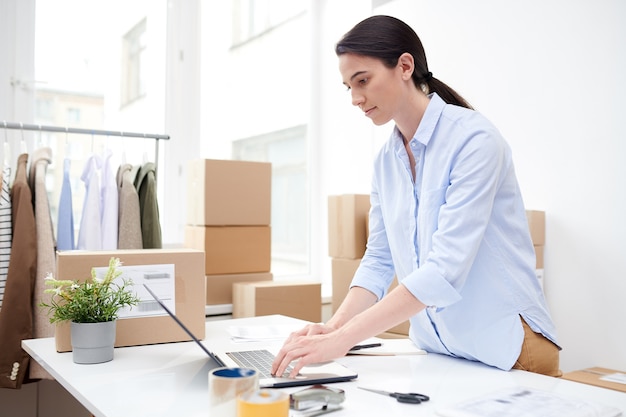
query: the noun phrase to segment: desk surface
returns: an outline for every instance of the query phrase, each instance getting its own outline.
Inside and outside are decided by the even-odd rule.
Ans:
[[[22,341],[22,347],[34,358],[63,386],[96,417],[148,417],[173,416],[204,417],[208,416],[208,372],[206,355],[192,342],[173,343],[156,345],[116,348],[113,362],[94,365],[73,364],[71,353],[56,353],[53,337]],[[332,413],[331,417],[382,415],[434,416],[436,410],[508,387],[526,387],[544,390],[575,399],[582,399],[619,408],[626,417],[626,394],[616,391],[521,371],[506,372],[480,364],[436,354],[395,356],[348,356],[338,360],[359,373],[358,380],[333,385],[345,390],[346,398],[343,409]],[[211,350],[244,349],[267,346],[267,343],[249,342],[245,344],[231,342],[227,330],[229,326],[301,324],[299,320],[281,316],[261,317],[207,322],[205,343]],[[398,403],[393,399],[357,389],[358,386],[394,391],[423,393],[432,397],[429,402],[416,405]],[[300,388],[284,389],[292,393]]]

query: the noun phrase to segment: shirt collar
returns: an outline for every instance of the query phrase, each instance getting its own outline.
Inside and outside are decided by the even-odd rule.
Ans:
[[[418,127],[413,139],[421,143],[425,146],[427,146],[431,138],[446,104],[436,93],[432,93],[428,96],[430,100]],[[397,127],[395,125],[393,131],[393,136],[397,143],[403,144],[402,136]]]

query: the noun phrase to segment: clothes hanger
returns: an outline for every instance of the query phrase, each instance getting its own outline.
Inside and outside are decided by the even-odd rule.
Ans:
[[[122,142],[122,147],[121,162],[121,166],[126,165],[126,153],[125,142],[123,139],[123,132],[121,132]]]
[[[70,128],[66,127],[65,132],[66,132],[65,139],[65,158],[69,158],[70,147],[69,146],[69,129]]]
[[[20,147],[21,154],[27,154],[28,152],[27,145],[24,136],[23,123],[20,123],[21,134],[21,138]]]
[[[38,145],[37,148],[40,148],[44,146],[43,143],[42,134],[42,130],[41,125],[38,125],[39,129],[38,141]]]
[[[4,121],[4,134],[5,136],[3,153],[4,159],[4,167],[6,167],[10,165],[10,145],[8,139],[7,127],[7,123],[8,122]]]

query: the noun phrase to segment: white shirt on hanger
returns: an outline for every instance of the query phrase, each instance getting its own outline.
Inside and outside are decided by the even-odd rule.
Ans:
[[[85,184],[86,190],[78,237],[77,249],[82,250],[102,250],[102,244],[101,213],[100,172],[102,165],[102,160],[99,156],[94,154],[86,162],[81,179]]]
[[[108,148],[105,153],[102,171],[101,186],[101,215],[102,250],[116,250],[118,243],[118,214],[119,210],[118,195],[118,191],[116,181],[115,174],[112,170],[110,161],[113,153]]]

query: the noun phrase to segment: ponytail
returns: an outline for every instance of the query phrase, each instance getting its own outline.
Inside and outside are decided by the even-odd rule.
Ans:
[[[348,53],[376,58],[381,60],[385,66],[392,68],[396,66],[399,58],[403,53],[408,52],[414,57],[414,71],[412,77],[413,81],[417,88],[421,89],[423,83],[428,87],[427,91],[436,93],[447,103],[473,109],[469,103],[453,89],[433,76],[429,70],[423,46],[419,38],[413,29],[405,23],[394,17],[378,15],[367,18],[356,25],[347,33],[342,38],[336,45],[335,50],[337,56]]]

